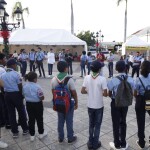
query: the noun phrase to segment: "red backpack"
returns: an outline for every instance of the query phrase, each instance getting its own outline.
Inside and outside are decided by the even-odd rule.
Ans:
[[[70,108],[71,96],[71,94],[68,88],[67,84],[69,80],[71,77],[66,77],[63,83],[59,83],[59,85],[55,87],[55,89],[53,91],[53,110],[58,111],[56,112],[64,113],[64,114],[68,113],[68,112]]]

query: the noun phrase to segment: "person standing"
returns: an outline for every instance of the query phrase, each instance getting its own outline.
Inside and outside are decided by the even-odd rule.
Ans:
[[[145,120],[146,114],[145,105],[145,101],[144,97],[145,89],[150,90],[150,62],[148,61],[144,61],[141,66],[141,73],[140,77],[136,79],[135,86],[134,95],[136,99],[135,109],[136,113],[137,123],[138,130],[138,134],[137,134],[139,139],[136,142],[136,143],[140,149],[143,149],[145,146]],[[150,116],[150,110],[147,111]],[[149,137],[149,142],[150,140],[150,135]],[[150,146],[150,143],[149,144]]]
[[[62,112],[57,112],[58,116],[58,137],[59,143],[61,143],[63,142],[65,137],[64,134],[64,123],[66,122],[67,133],[68,143],[69,144],[71,144],[77,140],[77,138],[74,134],[73,127],[73,121],[74,109],[75,111],[78,107],[78,101],[77,92],[76,92],[74,80],[71,78],[70,77],[67,83],[67,86],[69,91],[71,95],[70,106],[68,111],[67,114],[61,113]],[[69,77],[68,74],[68,66],[66,62],[64,61],[59,61],[57,64],[57,68],[59,72],[57,76],[53,78],[51,83],[52,85],[52,93],[54,96],[54,89],[60,84],[65,82],[65,79]]]
[[[50,52],[47,53],[47,57],[48,67],[48,72],[50,78],[52,75],[53,69],[53,65],[55,62],[55,55],[52,48],[51,47]]]
[[[9,59],[7,62],[7,68],[6,73],[2,74],[1,79],[3,81],[5,94],[5,102],[6,100],[8,110],[11,127],[11,130],[14,138],[17,138],[18,136],[19,130],[18,132],[18,127],[16,119],[16,109],[17,109],[19,117],[19,119],[21,126],[23,130],[23,135],[26,135],[28,132],[27,120],[25,111],[23,102],[22,87],[22,81],[21,77],[18,72],[15,71],[17,66],[17,61],[14,59]]]
[[[132,67],[134,59],[133,53],[132,51],[129,55],[129,61],[128,59],[129,63],[129,70],[131,65],[131,67]]]
[[[18,55],[16,51],[17,50],[15,50],[12,56],[12,58],[16,58],[14,59],[18,60]]]
[[[126,150],[128,147],[128,143],[126,141],[126,128],[127,130],[126,118],[128,110],[128,106],[123,106],[117,107],[115,101],[117,100],[115,98],[117,94],[118,90],[118,86],[120,85],[121,81],[119,78],[121,78],[123,81],[125,78],[130,85],[131,89],[130,93],[132,94],[133,91],[132,90],[134,87],[134,82],[133,78],[126,75],[125,70],[126,69],[125,62],[123,61],[118,61],[116,64],[116,72],[117,70],[119,74],[118,76],[113,78],[109,81],[107,85],[108,86],[109,94],[109,98],[110,96],[112,100],[111,103],[111,114],[112,120],[113,132],[114,142],[110,142],[109,144],[112,149],[115,150],[122,150],[122,149]]]
[[[73,57],[72,53],[70,53],[70,50],[66,50],[65,57],[65,61],[67,62],[68,66],[68,74],[72,75],[73,73],[72,65]]]
[[[137,77],[139,77],[139,73],[141,62],[141,57],[139,52],[138,51],[136,56],[135,56],[133,60],[132,71],[132,77],[134,77],[134,74],[137,73]]]
[[[36,58],[36,53],[34,49],[31,49],[30,53],[29,51],[29,55],[28,58],[29,56],[30,68],[30,72],[33,71],[35,72],[35,68]]]
[[[109,73],[109,77],[108,78],[114,77],[113,76],[113,66],[114,56],[111,52],[109,57],[108,55],[107,61],[108,59],[108,65]]]
[[[42,77],[42,74],[43,72],[44,79],[45,77],[45,73],[43,65],[43,61],[45,58],[45,57],[44,53],[40,47],[38,47],[38,52],[36,54],[36,62],[38,67],[39,73],[39,77]],[[42,71],[42,72],[41,74],[41,69]]]
[[[88,52],[87,57],[87,64],[88,72],[88,76],[90,74],[90,70],[91,70],[90,66],[93,60],[91,54],[91,52]]]
[[[41,139],[47,135],[47,132],[44,132],[43,114],[43,110],[44,110],[43,106],[44,94],[41,88],[37,83],[37,74],[34,72],[30,72],[25,76],[25,80],[28,80],[23,87],[23,95],[25,96],[27,111],[29,118],[29,126],[30,140],[33,141],[34,141],[35,137],[35,122],[36,120],[37,124],[39,134],[39,138]]]
[[[81,56],[80,59],[81,72],[81,76],[79,77],[83,77],[83,73],[84,71],[84,76],[86,76],[86,69],[85,68],[87,61],[86,51],[83,51]]]
[[[101,63],[102,67],[101,68],[100,75],[103,76],[103,68],[105,65],[104,66],[105,57],[103,53],[101,52],[100,51],[97,55],[97,61],[99,61]]]
[[[59,61],[65,61],[65,49],[61,49],[63,50],[59,53]]]
[[[89,139],[87,144],[88,148],[89,149],[93,149],[95,150],[102,146],[100,140],[99,142],[100,129],[102,121],[103,115],[104,106],[103,101],[103,96],[107,97],[107,83],[106,78],[99,75],[101,67],[101,63],[97,61],[95,61],[91,63],[91,71],[92,71],[91,75],[87,75],[84,79],[84,80],[81,91],[82,94],[88,94],[88,98],[87,100],[88,105],[89,123]]]
[[[21,49],[21,53],[18,58],[21,64],[22,65],[21,70],[22,77],[24,77],[26,73],[27,68],[27,64],[28,56],[25,50],[26,49]]]

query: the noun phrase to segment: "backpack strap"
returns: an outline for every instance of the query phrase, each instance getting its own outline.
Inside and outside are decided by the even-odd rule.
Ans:
[[[145,91],[146,91],[146,89],[143,83],[141,78],[139,76],[139,81],[140,81]]]
[[[71,77],[66,77],[64,80],[64,85],[67,85],[68,82]]]
[[[123,78],[119,77],[121,76],[116,76],[116,78],[120,80],[120,81],[127,80],[128,76],[126,76],[122,75]]]

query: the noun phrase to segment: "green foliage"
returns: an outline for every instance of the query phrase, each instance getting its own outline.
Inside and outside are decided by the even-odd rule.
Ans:
[[[94,32],[86,31],[81,31],[78,35],[77,33],[77,37],[86,42],[88,46],[94,46],[95,42],[96,42],[95,39]]]

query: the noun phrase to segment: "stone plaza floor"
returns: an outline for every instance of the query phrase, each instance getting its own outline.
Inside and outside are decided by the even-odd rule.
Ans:
[[[8,143],[9,147],[8,146],[7,150],[87,150],[87,146],[86,144],[88,140],[88,125],[87,100],[87,95],[82,95],[80,91],[83,82],[83,78],[80,78],[79,64],[77,64],[73,66],[74,70],[74,76],[76,88],[78,96],[78,102],[79,100],[78,108],[74,113],[74,132],[78,139],[77,140],[74,144],[70,145],[68,145],[67,140],[62,144],[58,144],[57,123],[57,113],[52,110],[50,100],[51,102],[52,97],[50,83],[51,85],[51,79],[49,78],[40,78],[38,79],[38,83],[40,84],[44,91],[45,96],[44,105],[45,106],[44,111],[44,124],[45,130],[49,133],[46,137],[39,141],[37,129],[36,127],[36,138],[34,142],[30,142],[30,138],[29,134],[24,136],[22,134],[22,130],[19,126],[19,138],[15,139],[12,138],[12,135],[10,130],[6,130],[5,128],[2,128],[2,140]],[[101,150],[110,150],[109,143],[109,142],[113,141],[112,123],[111,119],[110,106],[111,99],[108,97],[104,99],[104,112],[102,124],[100,134],[100,140],[103,146],[99,149]],[[137,134],[137,126],[134,106],[136,102],[133,102],[133,105],[129,107],[129,109],[127,117],[127,141],[129,145],[129,146],[128,150],[138,150],[138,147],[136,146]],[[150,116],[146,115],[146,126],[145,130],[146,140],[148,144],[148,136],[150,136]],[[104,67],[104,75],[108,80],[108,71],[107,67]],[[54,76],[57,72],[56,71],[56,64],[54,67]],[[147,143],[146,146],[145,150],[150,150]],[[66,126],[65,128],[65,136],[66,134]]]

